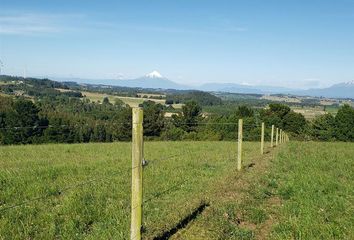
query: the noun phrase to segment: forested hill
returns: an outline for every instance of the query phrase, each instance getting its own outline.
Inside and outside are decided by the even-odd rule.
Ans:
[[[104,88],[97,86],[83,86],[72,83],[67,84],[49,80],[27,79],[2,76],[0,83],[0,144],[58,143],[128,141],[131,137],[131,108],[117,97],[113,103],[106,97],[100,102],[95,102],[83,97],[81,90],[89,91],[96,89],[104,92]],[[273,125],[286,131],[294,138],[298,139],[354,141],[354,109],[348,105],[342,106],[335,116],[328,114],[320,116],[310,122],[306,120],[302,114],[296,113],[286,105],[271,103],[262,108],[241,105],[225,113],[203,114],[203,106],[212,105],[217,108],[222,107],[224,103],[217,98],[208,93],[186,91],[188,92],[168,92],[166,101],[181,101],[185,104],[171,117],[166,117],[165,113],[171,110],[171,105],[148,100],[140,104],[144,111],[144,136],[149,139],[170,140],[237,140],[237,122],[239,118],[244,118],[245,140],[259,140],[260,123],[264,122],[268,127]],[[134,92],[138,93],[140,89],[130,89],[122,88],[121,91],[129,94]],[[114,89],[119,88],[107,88],[113,94],[117,94]],[[266,132],[266,137],[269,138],[270,132]]]
[[[85,95],[81,93],[85,91],[110,95],[124,97],[141,97],[141,93],[165,96],[166,103],[167,105],[175,103],[177,104],[181,103],[185,103],[189,101],[194,101],[203,106],[219,105],[223,103],[220,98],[213,95],[211,93],[193,90],[177,90],[169,89],[165,90],[161,89],[145,89],[95,84],[79,84],[75,82],[59,82],[47,79],[27,78],[8,76],[2,75],[0,78],[0,93],[11,95],[29,97],[52,97],[61,96],[76,97],[81,98]],[[160,96],[156,99],[162,99]]]
[[[30,97],[54,97],[62,95],[73,97],[82,97],[81,92],[77,91],[61,91],[57,89],[62,89],[69,90],[69,87],[63,83],[58,82],[47,79],[27,78],[16,77],[8,76],[0,76],[0,89],[1,93],[10,95]]]

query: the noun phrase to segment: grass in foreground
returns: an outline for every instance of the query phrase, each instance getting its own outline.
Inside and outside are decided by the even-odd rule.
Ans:
[[[193,223],[174,237],[173,239],[303,239],[354,239],[354,144],[350,143],[296,142],[291,142],[282,146],[277,150],[274,158],[268,156],[262,160],[257,160],[255,167],[236,178],[231,176],[220,189],[216,190],[214,196],[214,204]]]
[[[282,206],[276,213],[278,222],[273,229],[271,236],[276,239],[354,239],[354,143],[330,143],[316,142],[308,143],[294,142],[281,152],[277,158],[274,171],[272,175],[273,178],[272,183],[275,193],[279,196],[282,201]]]
[[[130,216],[131,148],[130,143],[120,143],[100,144],[90,144],[19,146],[8,146],[0,148],[0,239],[129,239]],[[145,146],[145,155],[150,164],[144,169],[144,238],[150,239],[173,227],[183,218],[189,214],[204,202],[210,201],[209,197],[213,194],[213,189],[217,188],[224,181],[225,177],[235,174],[237,144],[233,142],[147,142]],[[256,155],[259,155],[259,143],[245,143],[245,165]],[[7,208],[21,203],[23,204],[9,209]]]

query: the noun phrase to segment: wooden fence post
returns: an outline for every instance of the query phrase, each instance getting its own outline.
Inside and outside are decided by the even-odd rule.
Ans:
[[[238,153],[237,166],[237,170],[240,171],[242,167],[242,149],[243,133],[243,119],[239,119],[238,124]]]
[[[282,130],[280,138],[280,142],[283,143],[283,138],[284,132]]]
[[[141,240],[142,213],[143,185],[143,171],[142,163],[143,159],[143,110],[140,108],[133,108],[132,111],[132,166],[132,181],[131,204],[131,223],[130,240]]]
[[[274,136],[274,125],[272,125],[271,132],[271,148],[273,148]]]
[[[279,144],[282,144],[282,137],[281,139],[282,133],[282,129],[280,129],[279,138]]]
[[[261,131],[261,154],[265,153],[264,152],[264,134],[265,126],[264,122],[262,122]]]
[[[279,130],[279,128],[276,128],[276,142],[275,146],[278,146]]]

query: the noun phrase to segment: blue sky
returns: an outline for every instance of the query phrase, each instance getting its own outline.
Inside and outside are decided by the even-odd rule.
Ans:
[[[271,85],[302,88],[327,86],[339,82],[354,80],[354,0],[214,0],[143,0],[139,1],[39,0],[30,1],[0,0],[0,59],[4,65],[2,71],[6,74],[22,75],[25,68],[28,76],[99,78],[135,78],[155,70],[172,80],[185,84],[199,84],[209,82],[230,82],[257,85]]]

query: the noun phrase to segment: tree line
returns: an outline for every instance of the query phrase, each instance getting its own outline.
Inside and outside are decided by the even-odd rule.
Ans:
[[[255,109],[245,106],[240,106],[232,112],[225,114],[215,114],[208,116],[204,115],[201,107],[196,101],[189,101],[182,107],[181,111],[175,114],[170,118],[165,118],[166,106],[147,101],[140,105],[144,110],[144,135],[147,139],[162,140],[237,140],[238,118],[243,118],[244,124],[244,139],[250,141],[259,140],[261,122],[266,122],[266,137],[270,138],[270,126],[274,125],[288,132],[293,138],[302,140],[341,141],[354,141],[354,109],[348,105],[343,105],[335,116],[328,114],[320,116],[309,123],[302,114],[293,112],[287,105],[272,103],[265,109]],[[31,101],[24,98],[0,97],[0,144],[60,143],[102,142],[123,141],[129,141],[131,137],[131,108],[118,99],[113,104],[106,98],[100,103],[91,102],[87,99],[83,99],[62,95],[60,96],[49,96]]]

